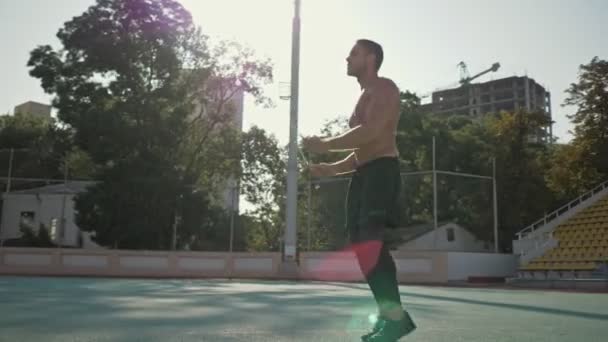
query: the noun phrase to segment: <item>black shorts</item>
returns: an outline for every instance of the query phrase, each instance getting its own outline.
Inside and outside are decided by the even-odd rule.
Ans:
[[[398,158],[392,157],[382,157],[369,162],[357,168],[350,181],[346,204],[346,227],[352,243],[374,240],[385,241],[385,233],[387,228],[396,227],[399,223],[399,204],[401,185],[401,181]]]

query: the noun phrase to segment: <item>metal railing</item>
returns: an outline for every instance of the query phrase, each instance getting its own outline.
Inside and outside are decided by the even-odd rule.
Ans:
[[[591,190],[545,216],[539,220],[533,223],[516,234],[518,240],[521,240],[541,227],[565,214],[574,208],[585,202],[598,193],[608,188],[608,181],[605,181]]]

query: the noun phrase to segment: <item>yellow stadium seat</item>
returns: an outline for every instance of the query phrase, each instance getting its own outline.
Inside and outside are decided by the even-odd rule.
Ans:
[[[571,262],[566,262],[564,263],[563,264],[563,270],[574,270],[576,268],[576,264]]]
[[[542,255],[523,267],[521,269],[538,270],[557,270],[561,271],[594,269],[594,262],[600,262],[604,260],[608,260],[608,236],[604,239],[603,235],[598,234],[599,230],[595,226],[586,230],[580,228],[569,231],[562,227],[561,230],[555,232],[555,235],[560,236],[559,242],[559,246],[547,251]]]
[[[581,270],[595,270],[597,267],[596,263],[592,262],[587,262],[589,263],[583,263],[585,264],[581,265]]]
[[[577,270],[581,268],[584,263],[580,262],[576,262],[574,263],[570,263],[569,265],[571,270]]]
[[[555,270],[557,266],[557,262],[550,262],[545,264],[545,269],[548,270]]]
[[[599,251],[595,252],[595,253],[593,257],[593,261],[597,262],[602,261],[604,257],[602,252]]]

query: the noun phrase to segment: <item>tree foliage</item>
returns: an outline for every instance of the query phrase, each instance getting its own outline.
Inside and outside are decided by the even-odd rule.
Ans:
[[[260,102],[266,101],[261,87],[272,79],[272,68],[269,61],[256,59],[252,52],[234,43],[220,43],[217,48],[211,47],[206,36],[193,24],[191,16],[177,1],[171,0],[99,0],[85,12],[65,23],[57,35],[62,45],[60,51],[48,46],[41,46],[32,51],[29,63],[32,76],[39,78],[45,91],[54,95],[53,105],[57,108],[59,119],[73,130],[75,146],[89,155],[96,166],[95,178],[100,182],[76,200],[77,222],[82,229],[95,232],[94,240],[102,245],[120,248],[171,249],[173,226],[177,224],[179,248],[210,245],[201,240],[210,237],[203,234],[208,217],[221,217],[221,192],[227,179],[238,174],[239,148],[234,118],[239,109],[236,105],[243,93],[250,93]]]
[[[250,224],[247,231],[248,249],[255,250],[278,251],[283,231],[282,227],[284,220],[279,209],[284,206],[286,165],[284,155],[275,137],[269,134],[264,130],[254,126],[244,133],[242,139],[242,163],[241,190],[246,199],[253,207],[247,214]]]
[[[552,158],[551,168],[548,174],[548,182],[564,201],[592,187],[608,178],[608,62],[595,57],[587,64],[581,65],[577,82],[570,85],[566,92],[568,96],[564,102],[564,106],[571,106],[575,108],[575,112],[568,117],[575,126],[574,131],[574,139],[568,144],[558,146],[554,151]]]

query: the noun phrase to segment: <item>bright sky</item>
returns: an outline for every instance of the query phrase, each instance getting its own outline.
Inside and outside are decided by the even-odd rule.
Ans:
[[[402,88],[424,93],[456,83],[459,78],[458,63],[464,59],[472,75],[499,61],[502,66],[499,72],[484,76],[480,81],[515,75],[528,75],[551,91],[555,133],[563,143],[571,139],[567,132],[572,126],[566,116],[572,109],[562,107],[565,89],[576,80],[579,65],[590,61],[593,57],[608,58],[608,45],[605,40],[608,35],[608,2],[603,0],[512,0],[508,1],[470,0],[457,1],[449,0],[302,0],[302,25],[300,107],[300,131],[304,134],[318,132],[325,120],[350,113],[359,93],[355,79],[346,76],[345,58],[357,38],[372,38],[384,46],[386,58],[380,75],[391,78]],[[0,0],[0,40],[3,46],[0,56],[0,74],[2,78],[0,93],[0,113],[11,111],[15,105],[30,100],[49,102],[51,98],[42,92],[38,81],[29,76],[26,64],[30,51],[40,44],[59,45],[55,35],[64,22],[84,11],[93,0],[24,0],[16,1]],[[252,47],[261,55],[275,60],[275,82],[289,82],[291,59],[291,24],[294,0],[182,0],[183,5],[192,13],[197,24],[211,37],[235,39]],[[271,131],[285,144],[288,138],[289,104],[278,99],[279,89],[278,84],[270,88],[269,95],[276,100],[277,106],[271,110],[255,107],[249,100],[245,109],[245,127],[255,124]]]

